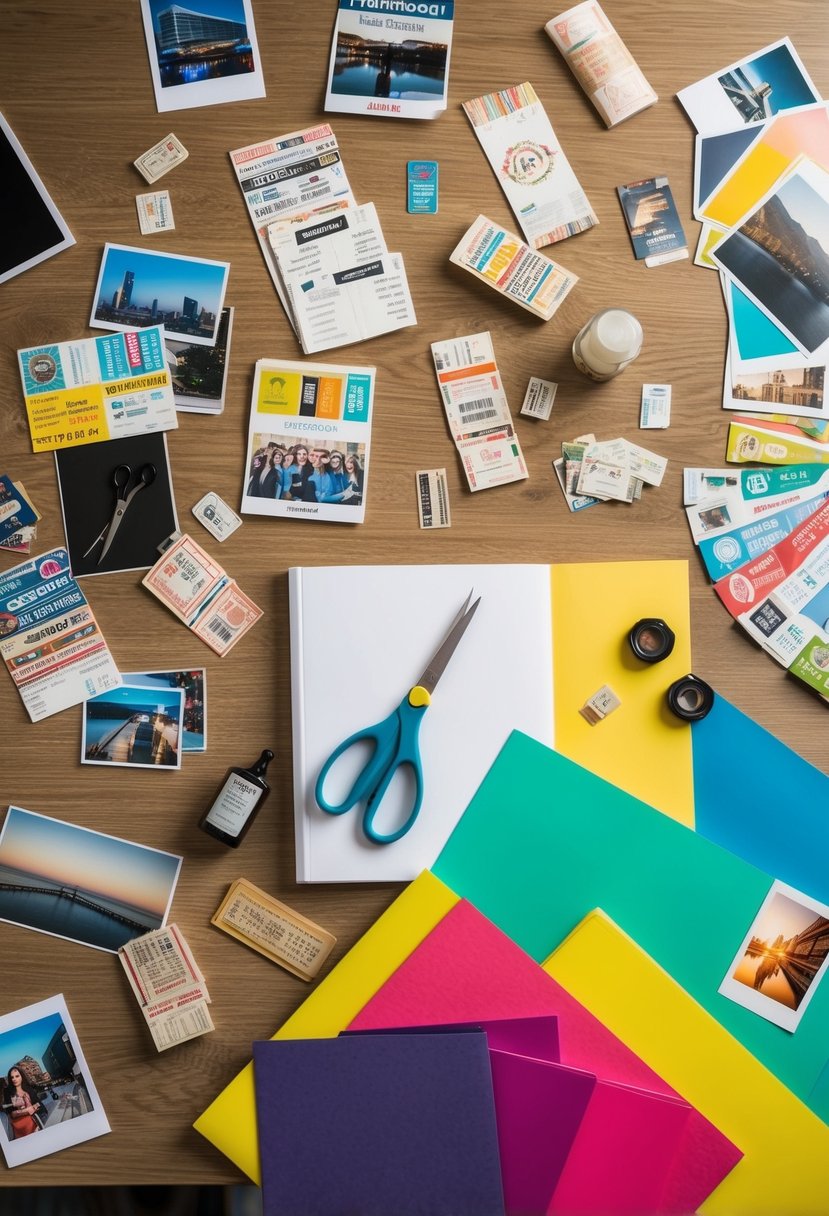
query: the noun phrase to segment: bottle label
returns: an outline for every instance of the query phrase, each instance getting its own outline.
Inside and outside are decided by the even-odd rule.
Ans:
[[[242,831],[249,817],[255,809],[263,793],[261,788],[236,773],[230,773],[206,817],[205,822],[231,836],[235,837]]]

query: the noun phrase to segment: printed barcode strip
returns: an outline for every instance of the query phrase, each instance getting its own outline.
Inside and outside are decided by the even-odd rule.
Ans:
[[[215,617],[207,623],[207,627],[212,632],[218,636],[223,642],[231,642],[233,635],[233,631],[228,627],[224,623],[220,618]]]
[[[457,407],[464,422],[476,422],[500,416],[492,398],[483,398],[464,402],[458,402]]]
[[[448,518],[448,513],[446,497],[446,490],[444,482],[439,478],[437,482],[437,490],[438,510],[439,520],[442,525],[446,525]]]

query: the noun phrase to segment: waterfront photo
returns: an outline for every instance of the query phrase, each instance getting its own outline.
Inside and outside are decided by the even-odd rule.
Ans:
[[[109,1128],[62,996],[56,996],[0,1017],[0,1146],[10,1166],[46,1155],[68,1146],[107,1132]]]
[[[150,685],[126,684],[89,699],[84,704],[84,712],[81,762],[91,764],[108,764],[134,767],[180,769],[185,693],[182,687],[152,681]]]
[[[799,169],[773,190],[759,206],[711,250],[712,257],[783,331],[807,354],[811,354],[829,338],[829,176],[814,165],[803,163]]]
[[[124,942],[164,925],[179,873],[180,857],[15,807],[10,807],[0,834],[0,919],[114,953]]]
[[[158,110],[163,111],[265,96],[265,92],[250,0],[194,0],[185,7],[167,0],[142,0],[142,14]]]
[[[781,883],[775,882],[754,920],[720,988],[720,992],[785,1029],[794,1030],[829,963],[829,909]]]
[[[90,326],[121,331],[162,324],[167,335],[172,337],[185,336],[192,344],[212,346],[216,343],[229,270],[227,263],[162,253],[125,246],[106,244],[96,287]]]

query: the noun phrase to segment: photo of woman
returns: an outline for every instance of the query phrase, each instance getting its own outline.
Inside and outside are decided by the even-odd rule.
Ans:
[[[37,1113],[41,1108],[41,1103],[37,1101],[29,1083],[25,1080],[18,1066],[13,1066],[9,1071],[6,1084],[3,1091],[2,1108],[8,1116],[12,1139],[19,1139],[41,1130],[41,1125],[37,1118]]]

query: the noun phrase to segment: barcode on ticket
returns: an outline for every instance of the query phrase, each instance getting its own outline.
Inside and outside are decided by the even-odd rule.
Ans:
[[[451,526],[446,472],[445,468],[432,470],[419,471],[416,475],[420,524],[421,529],[443,528]]]

